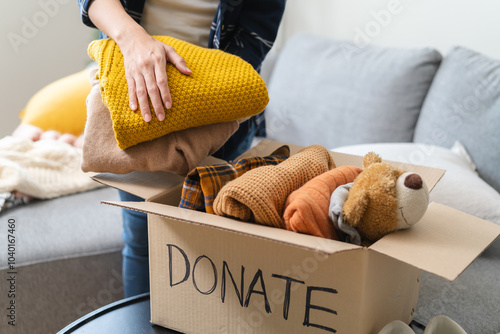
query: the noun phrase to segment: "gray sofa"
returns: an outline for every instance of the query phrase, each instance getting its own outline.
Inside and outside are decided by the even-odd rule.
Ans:
[[[2,307],[11,300],[15,301],[16,327],[7,324],[4,317],[0,324],[0,333],[55,333],[73,321],[93,310],[112,302],[123,298],[123,288],[121,280],[121,248],[122,248],[120,211],[99,203],[101,199],[118,200],[118,192],[108,187],[44,201],[36,201],[24,206],[19,206],[1,213],[0,218],[2,228],[0,232],[2,258],[0,264],[0,274],[3,280],[10,276],[6,255],[7,225],[8,220],[15,221],[15,230],[14,235],[16,239],[15,256],[15,298],[7,298],[9,285],[1,283],[0,288]]]
[[[289,40],[277,57],[263,68],[263,74],[267,79],[271,100],[266,111],[267,138],[302,145],[321,144],[334,151],[363,155],[370,151],[378,152],[383,158],[447,169],[446,174],[432,191],[430,200],[444,204],[500,225],[500,156],[498,148],[500,144],[500,60],[491,59],[472,50],[457,46],[444,55],[433,49],[398,49],[356,44],[308,35],[297,35]],[[500,240],[497,239],[456,281],[451,282],[427,273],[423,274],[415,320],[425,325],[436,315],[447,315],[461,325],[469,334],[500,333]]]
[[[500,62],[460,47],[454,48],[444,56],[432,49],[416,49],[406,50],[357,45],[342,41],[329,40],[315,36],[299,35],[289,40],[282,51],[267,58],[261,73],[267,81],[271,100],[266,112],[267,138],[303,145],[316,143],[341,152],[360,154],[372,149],[388,160],[401,160],[443,168],[449,170],[433,191],[431,199],[491,221],[500,225],[500,171],[495,167],[500,161],[500,136],[495,133],[500,124]],[[121,214],[119,209],[99,204],[100,200],[118,200],[116,189],[104,188],[11,209],[0,215],[3,227],[8,219],[16,220],[16,265],[17,271],[16,328],[0,323],[0,333],[53,333],[90,311],[122,297],[121,274]],[[424,272],[415,319],[425,325],[434,316],[444,314],[455,320],[469,333],[500,333],[500,240],[498,240],[453,283]],[[9,270],[3,254],[0,264],[2,280]],[[6,240],[7,228],[1,228],[0,240]],[[7,295],[7,287],[2,286],[1,296]]]

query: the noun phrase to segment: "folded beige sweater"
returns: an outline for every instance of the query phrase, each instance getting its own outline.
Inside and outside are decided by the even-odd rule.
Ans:
[[[263,166],[252,170],[225,185],[220,191],[215,200],[213,207],[215,214],[281,228],[285,228],[283,213],[284,204],[289,194],[300,187],[313,178],[335,167],[333,160],[327,149],[319,145],[313,145],[303,149],[283,162],[274,166]]]
[[[185,175],[200,164],[203,159],[217,151],[231,136],[238,128],[238,121],[229,122],[206,125],[173,132],[156,139],[138,144],[126,149],[120,149],[116,142],[109,110],[103,102],[99,88],[99,81],[94,78],[97,69],[93,69],[90,74],[92,89],[87,99],[87,121],[84,136],[83,155],[81,167],[84,172],[107,172],[119,174],[129,173],[136,170],[145,171],[166,171],[181,175]]]

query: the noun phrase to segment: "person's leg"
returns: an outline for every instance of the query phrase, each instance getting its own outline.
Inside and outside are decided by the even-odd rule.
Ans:
[[[123,229],[123,237],[125,244],[124,248],[122,252],[123,258],[123,273],[124,295],[128,297],[147,292],[149,291],[149,271],[148,248],[148,237],[147,214],[126,209],[122,209]],[[125,192],[119,191],[120,197],[122,201],[143,201],[143,199]]]

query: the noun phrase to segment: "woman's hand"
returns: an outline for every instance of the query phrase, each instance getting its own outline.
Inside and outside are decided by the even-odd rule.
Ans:
[[[125,73],[128,85],[129,103],[132,110],[136,110],[139,105],[143,118],[147,122],[151,121],[152,117],[148,99],[149,97],[157,118],[162,122],[165,118],[165,109],[171,109],[172,101],[168,85],[168,79],[166,73],[166,67],[167,61],[175,65],[180,72],[187,75],[191,74],[184,59],[176,52],[174,48],[157,40],[152,37],[126,13],[119,0],[94,0],[89,9],[89,17],[96,26],[117,43],[124,57]]]
[[[146,33],[143,34],[139,32],[139,36],[134,36],[121,45],[120,48],[124,57],[125,72],[128,85],[129,100],[130,108],[135,111],[139,105],[144,121],[149,122],[152,118],[148,97],[150,98],[156,116],[159,121],[165,120],[165,108],[170,109],[172,105],[172,100],[168,85],[168,80],[166,72],[166,66],[167,62],[172,63],[183,74],[190,75],[191,71],[187,66],[185,60],[176,52],[174,48],[153,38]]]

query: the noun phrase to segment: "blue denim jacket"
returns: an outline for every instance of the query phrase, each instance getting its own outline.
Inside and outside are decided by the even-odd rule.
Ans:
[[[274,43],[285,6],[286,0],[221,0],[212,23],[209,38],[209,48],[216,48],[237,55],[249,63],[259,72],[262,62]],[[250,132],[254,132],[259,136],[265,136],[264,112],[241,124],[239,129],[222,149],[228,151],[217,156],[228,159],[228,154],[232,156],[229,151],[233,151],[234,145],[245,139]],[[140,23],[144,6],[145,0],[120,0],[125,10],[136,22]],[[78,0],[83,23],[95,28],[88,15],[88,10],[92,0]],[[105,36],[101,32],[101,38]]]

